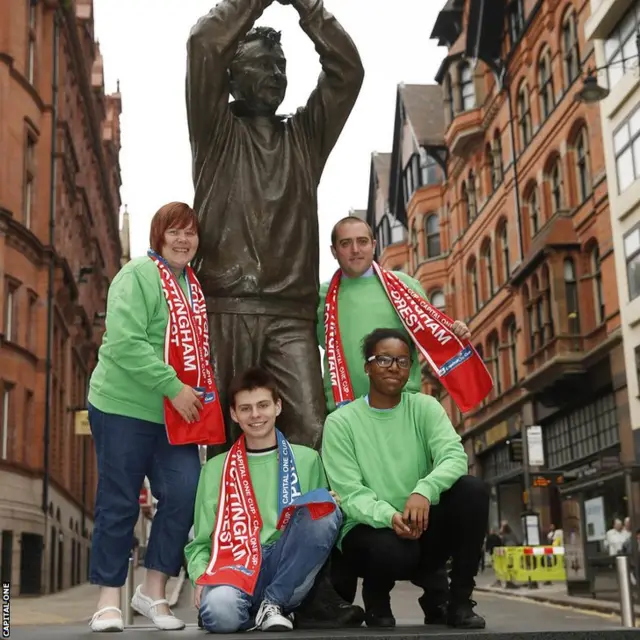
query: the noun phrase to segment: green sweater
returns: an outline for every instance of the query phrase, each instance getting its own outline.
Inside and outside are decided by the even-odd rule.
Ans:
[[[403,393],[401,402],[391,410],[378,410],[370,407],[366,398],[360,398],[328,416],[325,423],[322,446],[322,457],[331,489],[339,495],[345,518],[339,542],[356,524],[365,524],[375,528],[391,528],[392,515],[403,511],[410,494],[417,493],[427,498],[432,505],[438,505],[441,493],[447,490],[468,471],[468,460],[459,437],[440,403],[432,397],[424,394]]]
[[[162,424],[164,420],[163,397],[173,399],[183,387],[174,369],[164,362],[164,352],[165,332],[169,319],[167,303],[162,290],[158,268],[148,256],[130,260],[120,271],[111,283],[108,294],[106,318],[106,329],[99,352],[97,365],[91,377],[88,401],[100,411]],[[186,281],[182,275],[179,280],[181,288],[187,293]]]
[[[375,274],[358,278],[343,277],[338,291],[338,321],[346,362],[355,398],[361,397],[367,394],[369,389],[369,380],[364,371],[364,359],[362,355],[362,341],[372,331],[379,328],[391,328],[405,332],[404,327],[394,308],[390,302],[378,277]],[[318,311],[317,334],[318,342],[324,351],[326,343],[324,325],[325,302],[329,286],[328,282],[321,285]],[[323,360],[324,375],[323,379],[327,409],[330,413],[336,409],[332,391],[326,349]],[[414,352],[414,361],[405,391],[416,393],[421,391],[421,373],[417,353]],[[402,272],[394,272],[404,283],[426,299],[426,295],[418,281]]]
[[[197,490],[194,519],[194,538],[185,548],[189,576],[193,583],[204,573],[210,560],[212,548],[212,539],[218,506],[220,485],[226,453],[216,456],[207,462],[202,469]],[[261,454],[248,454],[248,466],[258,506],[263,523],[260,533],[260,541],[263,546],[278,540],[282,532],[276,529],[278,518],[278,483],[279,471],[277,450]],[[292,444],[301,492],[304,494],[319,488],[329,488],[319,454],[308,447]]]

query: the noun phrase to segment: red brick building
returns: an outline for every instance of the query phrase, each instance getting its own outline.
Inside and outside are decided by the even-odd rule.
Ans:
[[[2,580],[11,580],[15,595],[56,591],[86,580],[96,478],[94,452],[88,437],[74,434],[75,411],[85,407],[87,382],[101,340],[108,284],[119,268],[123,252],[119,237],[120,183],[120,94],[105,95],[101,54],[93,36],[93,0],[73,0],[60,7],[57,0],[7,0],[0,9],[0,345],[0,529],[2,533]]]
[[[432,36],[449,50],[436,76],[437,86],[399,86],[385,209],[369,205],[368,220],[375,225],[382,262],[391,268],[401,266],[421,281],[431,300],[452,318],[467,320],[476,346],[494,378],[494,390],[484,404],[463,417],[425,369],[425,388],[441,398],[462,436],[474,472],[492,484],[492,526],[507,518],[519,534],[525,489],[522,463],[511,460],[509,442],[519,437],[523,426],[542,426],[546,471],[566,471],[564,487],[535,488],[528,494],[541,514],[543,529],[562,520],[561,494],[581,490],[588,499],[591,489],[605,498],[607,520],[628,514],[621,465],[634,460],[624,368],[599,109],[574,100],[586,68],[595,65],[591,45],[584,39],[584,25],[589,15],[589,3],[522,0],[484,0],[489,19],[479,25],[479,0],[449,0],[435,21]],[[404,226],[404,237],[394,243],[387,231],[388,224]],[[494,16],[506,15],[504,26]]]

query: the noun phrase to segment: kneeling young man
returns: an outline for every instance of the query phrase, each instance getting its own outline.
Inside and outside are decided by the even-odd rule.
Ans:
[[[345,522],[338,542],[345,560],[363,580],[362,595],[366,610],[365,619],[368,626],[389,627],[396,625],[390,604],[390,594],[396,580],[409,580],[425,589],[419,601],[425,615],[425,623],[443,623],[462,628],[484,628],[486,622],[472,610],[475,604],[471,599],[483,544],[489,508],[489,491],[482,481],[467,474],[468,460],[459,438],[441,404],[431,396],[403,392],[412,364],[412,348],[405,334],[394,329],[377,329],[365,338],[363,345],[366,373],[369,378],[369,393],[329,415],[324,426],[322,457],[331,488],[340,496]],[[442,601],[442,591],[430,590],[429,578],[444,568],[450,557],[452,561],[448,602]]]
[[[243,433],[230,450],[209,460],[201,472],[195,507],[194,540],[185,547],[189,573],[196,585],[195,597],[204,628],[210,632],[229,633],[254,627],[266,631],[288,631],[293,626],[288,614],[299,606],[312,587],[317,574],[327,559],[337,538],[342,521],[342,514],[328,490],[322,462],[317,452],[307,447],[290,444],[274,426],[281,411],[281,402],[273,377],[263,369],[253,368],[235,378],[229,390],[232,417],[239,425]]]

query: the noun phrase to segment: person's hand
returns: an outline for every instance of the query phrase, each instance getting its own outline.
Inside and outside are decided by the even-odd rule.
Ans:
[[[197,610],[198,608],[199,610],[201,603],[201,597],[203,589],[203,585],[196,585],[194,592],[194,604]]]
[[[405,522],[401,513],[398,512],[393,515],[392,520],[392,527],[395,533],[400,537],[406,539],[415,539],[418,537],[415,533]]]
[[[181,390],[176,397],[170,401],[184,420],[189,423],[195,422],[199,420],[199,412],[202,408],[202,404],[200,399],[201,395],[196,392],[193,388],[184,384]]]
[[[403,515],[403,521],[409,525],[414,532],[420,535],[426,530],[428,526],[430,503],[426,498],[421,495],[416,493],[412,493],[406,503]]]
[[[339,508],[341,505],[341,501],[339,496],[336,492],[332,491],[329,491],[330,494],[336,503]]]
[[[456,337],[462,340],[469,340],[471,337],[471,333],[469,329],[465,323],[457,319],[452,326],[452,331]]]

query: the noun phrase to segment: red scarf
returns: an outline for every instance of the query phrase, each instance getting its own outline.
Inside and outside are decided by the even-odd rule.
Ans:
[[[462,412],[469,411],[482,402],[493,387],[492,379],[483,361],[470,343],[465,344],[453,334],[451,328],[454,322],[411,289],[392,272],[382,269],[375,261],[372,266],[399,318],[417,348]],[[339,269],[332,278],[326,298],[325,311],[325,341],[333,395],[337,408],[355,399],[349,376],[339,331],[338,316],[338,292],[342,274]]]
[[[188,286],[189,298],[183,292],[176,277],[162,257],[153,251],[149,251],[148,255],[158,267],[162,289],[169,308],[169,321],[167,325],[165,340],[164,361],[175,370],[180,381],[201,392],[203,408],[200,412],[200,420],[196,423],[187,423],[181,416],[167,397],[164,398],[164,413],[168,440],[173,445],[195,444],[204,445],[223,444],[226,439],[222,411],[211,365],[207,315],[204,298],[199,282],[190,266],[185,267],[185,277]]]

